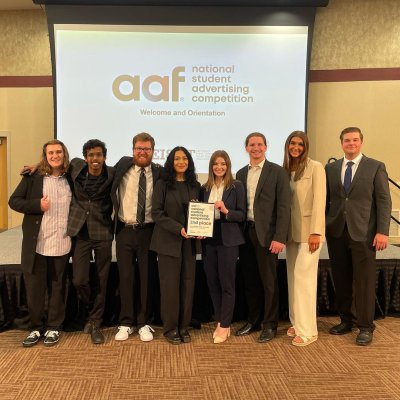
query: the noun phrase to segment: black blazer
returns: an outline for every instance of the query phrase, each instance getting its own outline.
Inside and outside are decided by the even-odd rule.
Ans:
[[[245,221],[246,211],[246,206],[245,191],[242,182],[235,180],[231,186],[231,187],[225,189],[223,193],[222,200],[229,211],[227,216],[220,212],[221,229],[222,241],[223,245],[228,247],[240,245],[245,243],[240,224]],[[207,202],[211,193],[203,186],[200,192],[200,201]]]
[[[356,241],[368,241],[372,244],[373,239],[377,233],[388,235],[389,229],[391,210],[391,200],[388,182],[388,177],[385,166],[382,162],[363,156],[353,177],[349,193],[346,196],[341,179],[341,173],[343,158],[326,166],[327,184],[326,219],[326,236],[338,237],[342,235],[345,224],[347,224],[347,228],[351,238]]]
[[[254,213],[254,219],[256,232],[260,245],[268,249],[272,241],[276,241],[282,243],[286,243],[290,218],[291,200],[291,194],[289,180],[287,173],[283,168],[276,164],[265,160],[257,186],[253,205]],[[247,179],[249,166],[245,166],[237,172],[236,178],[242,182],[247,193]]]
[[[112,213],[113,208],[110,193],[113,182],[115,170],[113,167],[103,166],[106,168],[107,178],[105,182],[99,187],[94,196],[90,197],[88,195],[77,181],[78,176],[87,164],[81,158],[75,158],[71,161],[69,169],[71,178],[73,185],[73,194],[68,221],[68,227],[67,234],[70,236],[76,236],[79,232],[86,221],[90,239],[95,240],[112,240],[113,236]]]
[[[40,206],[41,199],[43,196],[43,176],[36,172],[32,176],[25,174],[21,181],[11,196],[8,203],[11,209],[24,214],[22,226],[23,237],[21,255],[21,268],[24,273],[32,273],[33,269],[38,236],[43,216],[43,212]],[[68,181],[71,187],[71,182],[67,173]]]
[[[184,239],[180,233],[183,226],[186,230],[185,221],[185,211],[182,205],[178,190],[175,188],[169,188],[164,180],[159,179],[153,191],[152,213],[152,218],[156,224],[153,233],[150,249],[160,254],[176,257],[181,256],[182,241],[190,239]],[[189,187],[189,194],[190,200],[199,200],[200,185],[197,181],[195,187]]]
[[[115,172],[114,179],[111,190],[111,197],[115,213],[114,216],[115,221],[114,230],[115,230],[117,226],[119,207],[120,209],[120,200],[118,194],[118,189],[123,177],[132,166],[133,164],[133,157],[124,156],[119,160],[115,166]],[[152,174],[153,178],[153,190],[155,186],[158,179],[159,179],[162,168],[159,164],[151,163]]]

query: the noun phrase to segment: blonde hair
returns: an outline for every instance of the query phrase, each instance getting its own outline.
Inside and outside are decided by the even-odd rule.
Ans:
[[[44,175],[53,173],[52,172],[52,168],[49,164],[47,160],[46,149],[47,151],[47,146],[52,145],[60,145],[62,148],[64,154],[64,158],[62,167],[60,168],[60,172],[63,173],[67,172],[69,165],[69,154],[67,149],[63,142],[60,141],[56,139],[54,139],[47,142],[43,145],[42,150],[41,158],[39,163],[38,170],[39,174]]]

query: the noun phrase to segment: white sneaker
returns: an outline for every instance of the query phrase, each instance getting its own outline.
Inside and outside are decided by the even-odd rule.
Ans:
[[[153,336],[152,332],[155,332],[153,328],[151,326],[147,325],[146,325],[139,329],[140,340],[146,342],[152,341],[153,340]]]
[[[115,340],[119,341],[123,341],[128,339],[129,335],[132,334],[133,330],[133,328],[126,326],[120,326],[119,325],[117,334],[115,336]]]

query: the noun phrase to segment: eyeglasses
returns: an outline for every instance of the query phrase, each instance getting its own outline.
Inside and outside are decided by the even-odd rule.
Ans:
[[[137,152],[144,152],[148,153],[152,151],[152,148],[150,147],[134,147],[134,150]]]

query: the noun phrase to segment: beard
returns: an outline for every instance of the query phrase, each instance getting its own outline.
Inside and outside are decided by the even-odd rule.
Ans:
[[[141,167],[146,167],[151,164],[152,160],[152,154],[145,154],[144,156],[134,157],[133,160],[133,164],[138,166]]]

